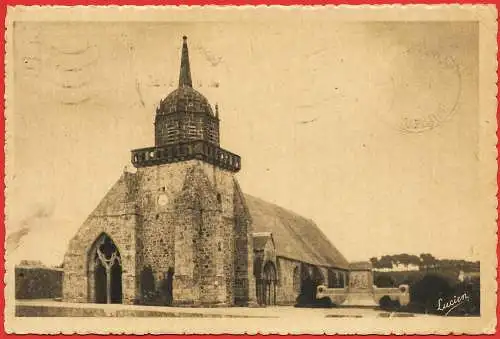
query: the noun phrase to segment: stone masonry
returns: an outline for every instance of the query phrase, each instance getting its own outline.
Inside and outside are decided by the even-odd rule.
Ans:
[[[257,304],[294,304],[307,282],[310,291],[320,284],[336,285],[339,277],[346,277],[347,261],[324,236],[312,221],[279,207],[243,193],[235,176],[241,168],[241,160],[239,156],[221,148],[219,144],[219,110],[217,105],[214,111],[205,97],[192,88],[187,41],[184,36],[183,43],[179,87],[161,101],[156,111],[154,147],[132,150],[132,163],[137,169],[135,173],[124,172],[83,224],[70,242],[63,263],[63,300],[71,302],[145,304],[199,306],[251,306]]]
[[[242,204],[242,196],[233,174],[197,160],[138,169],[137,174],[125,173],[119,180],[71,241],[64,263],[65,276],[64,283],[64,300],[80,302],[92,302],[91,285],[86,276],[88,255],[95,239],[102,233],[108,234],[120,249],[123,272],[123,303],[141,302],[141,282],[138,278],[146,266],[151,268],[157,288],[169,269],[174,271],[173,288],[174,303],[195,305],[212,304],[230,305],[235,303],[234,286],[238,294],[237,303],[249,303],[248,285],[252,278],[248,269],[252,256],[248,254],[248,240],[251,235],[251,229]]]

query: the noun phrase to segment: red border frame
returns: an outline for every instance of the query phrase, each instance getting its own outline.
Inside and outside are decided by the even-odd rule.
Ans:
[[[131,0],[127,1],[97,0],[82,1],[74,0],[0,0],[0,16],[5,23],[7,6],[22,5],[59,5],[64,6],[87,5],[213,5],[347,5],[369,4],[373,5],[390,4],[451,4],[455,3],[464,4],[494,4],[500,12],[499,1],[461,1],[454,2],[447,0],[443,1],[435,0],[403,1],[388,0],[384,1],[378,0],[357,0],[345,2],[337,0],[255,0],[251,1],[239,0],[216,0],[212,1],[204,0],[169,1],[153,0]],[[2,326],[2,337],[16,337],[20,335],[6,334],[3,320],[5,307],[4,290],[3,287],[0,291],[0,302]],[[232,337],[263,338],[265,335],[229,335],[210,335],[213,339],[218,338]],[[366,336],[350,335],[337,335],[333,337],[357,337],[367,339],[389,337],[393,336],[370,335]],[[0,227],[0,236],[2,240],[0,246],[1,252],[5,254],[5,227]],[[4,119],[0,119],[0,130],[4,131],[0,136],[0,142],[5,146],[5,114]],[[497,103],[497,140],[500,140],[500,107]],[[5,183],[2,179],[0,199],[1,204],[5,207]],[[1,70],[4,80],[5,78],[5,52],[0,55],[0,64],[4,65]],[[420,338],[427,339],[444,337],[435,335],[412,335],[415,339]],[[319,335],[294,335],[293,337],[306,339],[315,339]],[[500,169],[500,142],[497,141],[497,165]],[[1,40],[1,50],[5,51],[5,24]],[[5,165],[5,149],[0,150],[0,163]],[[497,293],[497,320],[500,314],[500,293]],[[500,190],[497,190],[497,214],[500,213]],[[5,94],[5,84],[3,80],[0,84],[0,93],[3,98]],[[480,335],[478,336],[461,336],[459,337],[491,338],[493,335]],[[79,335],[55,335],[54,338],[79,337]],[[5,178],[5,166],[0,166],[0,177]],[[5,113],[5,101],[0,99],[0,109]],[[265,337],[271,339],[277,339],[284,336],[276,335],[266,335]],[[138,337],[134,335],[110,335],[109,337]],[[5,221],[4,207],[0,211],[0,220]],[[500,243],[497,238],[497,256],[500,260]],[[4,260],[0,260],[0,270],[5,273]],[[497,268],[497,283],[500,283],[500,264]],[[22,335],[25,339],[40,337],[40,335]],[[497,170],[497,186],[500,187],[500,171]],[[191,338],[204,337],[208,335],[184,335]],[[500,46],[500,29],[497,33],[497,46]],[[103,336],[97,335],[86,335],[85,338],[98,338]],[[495,333],[493,337],[497,337],[499,330],[498,319]],[[500,76],[500,67],[497,67],[497,86]],[[145,335],[139,337],[150,339],[154,337],[153,335]],[[497,52],[497,60],[500,65],[500,52]],[[497,227],[500,227],[500,218],[497,217]],[[500,100],[500,92],[497,92],[497,100]]]

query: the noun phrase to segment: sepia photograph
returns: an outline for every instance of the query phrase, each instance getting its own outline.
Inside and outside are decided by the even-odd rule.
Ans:
[[[20,334],[88,333],[381,334],[492,334],[496,329],[497,207],[496,94],[497,12],[495,6],[424,6],[156,7],[152,6],[8,7],[6,23],[6,153],[5,331]]]

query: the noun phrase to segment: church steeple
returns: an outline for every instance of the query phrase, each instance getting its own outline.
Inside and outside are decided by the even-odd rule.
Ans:
[[[241,167],[241,158],[237,155],[225,150],[220,147],[219,127],[219,106],[215,105],[215,114],[208,100],[200,93],[193,88],[192,83],[187,42],[187,37],[183,36],[179,82],[179,87],[174,90],[161,100],[156,110],[155,121],[155,146],[146,148],[132,150],[132,163],[137,168],[197,159],[233,172],[239,171]]]
[[[183,42],[181,60],[180,70],[179,81],[179,87],[192,87],[192,82],[190,69],[189,56],[187,42],[187,37],[183,35]]]

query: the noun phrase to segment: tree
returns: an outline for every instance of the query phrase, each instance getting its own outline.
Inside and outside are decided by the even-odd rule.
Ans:
[[[421,253],[420,256],[421,266],[423,269],[436,268],[438,262],[434,256],[432,254],[428,253]]]
[[[383,255],[378,262],[378,268],[392,268],[393,264],[393,261],[392,256],[387,255]]]
[[[376,276],[374,280],[374,285],[380,288],[388,288],[395,287],[395,282],[393,278],[390,275],[386,274],[380,274]]]
[[[397,262],[407,266],[411,264],[419,265],[420,261],[420,259],[419,257],[415,255],[411,255],[406,253],[402,253],[404,254],[401,254],[394,256]]]
[[[454,282],[450,278],[440,274],[430,273],[425,275],[422,279],[413,284],[410,289],[410,299],[413,306],[427,313],[439,313],[438,307],[438,302],[439,298],[445,298],[445,299],[453,293],[453,288]]]

